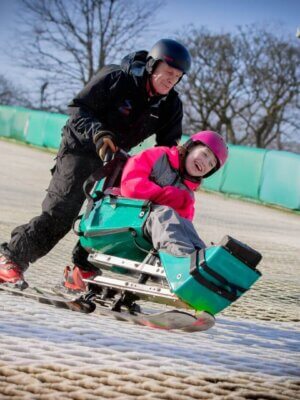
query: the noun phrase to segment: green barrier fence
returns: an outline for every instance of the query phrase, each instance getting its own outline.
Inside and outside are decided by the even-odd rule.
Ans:
[[[49,115],[49,113],[41,111],[36,111],[32,110],[29,115],[27,128],[25,132],[25,141],[28,143],[38,146],[43,146],[44,142],[45,127],[46,121]]]
[[[60,114],[50,114],[47,119],[45,124],[44,131],[44,135],[43,144],[45,147],[54,148],[58,148],[60,144],[61,138],[62,129],[66,122],[68,118],[66,115]]]
[[[293,210],[300,211],[300,155],[288,152],[252,148],[248,147],[230,145],[229,150],[229,159],[225,166],[219,171],[204,181],[202,185],[204,189],[222,192],[256,200],[265,203],[278,205]],[[35,145],[52,148],[58,148],[61,140],[61,131],[68,117],[64,115],[26,109],[21,107],[0,106],[0,136],[7,137]],[[156,142],[153,136],[132,150],[133,154],[151,146]],[[182,144],[188,139],[188,135],[183,135]]]
[[[17,110],[13,107],[7,106],[0,106],[0,135],[3,136],[7,137],[11,137],[11,127],[13,118]]]
[[[264,163],[264,167],[262,172],[259,199],[264,202],[274,204],[280,205],[289,209],[300,210],[300,155],[284,151],[279,151],[271,150],[267,152]]]
[[[229,157],[224,167],[210,177],[204,180],[202,186],[206,189],[240,196],[254,199],[258,199],[260,186],[260,182],[266,150],[240,146],[229,145]]]
[[[27,129],[30,112],[30,110],[23,108],[15,107],[16,112],[14,114],[12,118],[11,125],[10,133],[10,137],[20,141],[25,141],[25,133]]]
[[[224,173],[223,181],[221,182],[220,191],[254,199],[258,199],[259,194],[260,182],[265,156],[267,150],[240,146],[230,146],[229,151],[229,156]]]
[[[208,178],[203,180],[203,182],[201,185],[203,188],[214,191],[221,191],[222,184],[224,179],[226,167],[226,165]]]

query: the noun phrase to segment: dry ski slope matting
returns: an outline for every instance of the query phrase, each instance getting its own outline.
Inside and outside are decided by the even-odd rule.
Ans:
[[[83,315],[37,303],[32,300],[16,297],[0,292],[0,399],[163,399],[185,400],[194,399],[300,399],[299,337],[299,288],[300,216],[289,212],[217,195],[200,192],[197,196],[197,208],[196,227],[202,238],[208,243],[220,240],[225,233],[241,240],[258,249],[264,256],[260,268],[264,277],[237,303],[218,316],[216,326],[205,333],[184,333],[159,331],[144,327],[135,326],[97,315]],[[49,181],[54,155],[0,140],[0,241],[9,239],[12,228],[29,220],[40,212],[40,205]],[[27,280],[33,285],[50,287],[60,281],[64,266],[70,263],[70,253],[77,239],[70,233],[51,253],[30,267],[26,275]]]

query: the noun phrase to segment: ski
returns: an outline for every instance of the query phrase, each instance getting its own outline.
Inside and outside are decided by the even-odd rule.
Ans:
[[[95,304],[90,302],[86,302],[84,303],[79,300],[81,299],[75,298],[71,299],[59,296],[52,295],[43,293],[43,291],[36,288],[23,290],[18,289],[7,286],[4,284],[0,284],[0,290],[7,292],[13,295],[20,296],[31,299],[33,299],[41,303],[46,304],[52,305],[56,307],[65,309],[69,309],[73,311],[85,313],[92,313],[95,309]]]
[[[180,310],[170,310],[159,312],[147,313],[140,311],[133,314],[123,310],[121,311],[114,311],[108,308],[108,306],[99,305],[96,299],[97,305],[96,312],[101,315],[108,316],[112,316],[116,319],[122,321],[131,322],[137,325],[147,326],[153,328],[167,330],[181,330],[187,332],[205,331],[214,326],[215,322],[214,316],[204,311],[195,316],[194,316],[187,312]],[[54,293],[67,299],[71,294],[61,293],[57,288],[52,288]]]
[[[194,316],[187,312],[179,310],[169,310],[160,312],[146,313],[142,311],[131,313],[122,309],[122,311],[114,311],[109,308],[112,304],[103,302],[99,303],[96,297],[94,300],[97,304],[96,313],[105,316],[111,316],[118,320],[122,321],[131,322],[137,325],[147,326],[153,328],[167,330],[181,330],[188,332],[204,331],[209,329],[214,326],[215,322],[214,316],[208,313],[203,311],[196,316]],[[51,292],[65,299],[70,298],[71,294],[64,293],[54,287],[52,290],[42,289],[38,289],[42,292],[51,294]]]
[[[133,313],[124,310],[117,312],[110,309],[112,303],[101,300],[99,303],[99,299],[97,296],[93,299],[97,304],[96,313],[103,315],[110,315],[119,320],[130,322],[135,324],[148,326],[153,328],[169,330],[178,329],[188,332],[204,331],[209,329],[215,325],[215,317],[210,313],[203,311],[194,316],[187,312],[186,311],[174,309],[160,312],[155,311],[151,313],[140,310]],[[51,290],[56,294],[68,298],[70,294],[63,292],[55,287]],[[96,286],[92,287],[92,291],[98,287]],[[137,293],[140,298],[141,293]],[[111,286],[115,288],[117,286]],[[127,292],[128,289],[128,285],[126,291]],[[180,301],[178,304],[182,304]]]
[[[108,307],[97,303],[97,306],[84,295],[76,298],[72,298],[68,295],[62,293],[52,292],[51,290],[34,287],[23,291],[0,284],[0,290],[7,292],[13,295],[21,296],[32,299],[44,304],[52,305],[56,307],[83,313],[90,313],[97,310],[97,314],[112,317],[120,321],[129,322],[135,324],[163,330],[181,330],[187,332],[205,331],[211,328],[215,323],[215,318],[210,314],[203,311],[198,316],[194,316],[186,312],[178,310],[170,310],[159,312],[155,312],[150,314],[141,312],[136,312],[133,314],[125,310],[119,311],[114,311]]]
[[[213,327],[215,323],[215,318],[210,314],[204,311],[200,313],[197,317],[190,314],[186,312],[178,310],[170,310],[157,313],[149,314],[138,313],[134,315],[127,313],[118,313],[111,311],[115,314],[114,316],[116,319],[130,322],[139,325],[147,326],[153,328],[167,330],[181,330],[187,332],[205,331]]]

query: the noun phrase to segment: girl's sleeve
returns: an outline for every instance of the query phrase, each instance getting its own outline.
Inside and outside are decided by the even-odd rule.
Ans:
[[[180,209],[185,209],[186,204],[192,202],[192,198],[187,191],[171,186],[162,187],[153,182],[150,178],[153,167],[155,163],[164,153],[164,149],[152,148],[144,151],[135,156],[131,157],[126,164],[122,175],[121,186],[121,194],[126,197],[150,200],[158,204],[165,205],[171,207],[180,213]]]

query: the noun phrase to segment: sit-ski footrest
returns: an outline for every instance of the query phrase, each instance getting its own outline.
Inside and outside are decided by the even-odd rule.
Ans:
[[[119,267],[123,269],[141,274],[142,273],[152,276],[157,277],[164,278],[166,277],[163,266],[157,265],[152,265],[142,262],[132,261],[132,260],[95,252],[88,255],[88,261],[95,265],[97,265],[103,269],[110,269],[113,267]]]
[[[93,279],[83,279],[84,282],[93,285],[115,289],[119,291],[124,291],[134,293],[141,299],[157,303],[169,305],[181,308],[190,308],[180,300],[168,289],[158,286],[152,286],[133,282],[129,281],[125,281],[118,279],[107,277],[101,276],[97,276]]]

